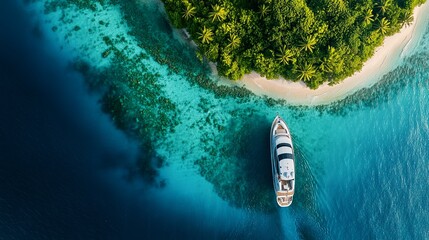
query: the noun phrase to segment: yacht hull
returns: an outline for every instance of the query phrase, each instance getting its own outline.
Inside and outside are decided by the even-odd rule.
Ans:
[[[279,116],[277,116],[272,123],[270,135],[270,146],[272,170],[273,183],[277,204],[281,207],[289,207],[292,203],[295,190],[295,160],[292,139],[289,129],[284,120]]]

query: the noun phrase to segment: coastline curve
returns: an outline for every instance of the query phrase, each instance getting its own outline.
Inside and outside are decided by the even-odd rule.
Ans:
[[[284,99],[291,105],[305,105],[309,106],[322,105],[326,105],[344,98],[364,88],[369,88],[379,81],[385,74],[391,71],[400,64],[406,54],[412,51],[418,44],[424,32],[425,23],[429,20],[429,15],[424,14],[429,11],[429,0],[421,5],[414,8],[413,15],[414,19],[410,26],[405,26],[397,33],[391,36],[385,38],[382,45],[375,49],[374,55],[368,60],[364,64],[361,70],[355,73],[338,84],[331,86],[325,83],[314,90],[310,89],[301,81],[295,82],[282,78],[268,80],[268,79],[253,71],[249,74],[244,75],[239,81],[234,82],[218,76],[216,72],[215,67],[211,66],[213,75],[218,77],[221,84],[240,86],[245,87],[257,95],[262,96],[267,96],[276,99]]]

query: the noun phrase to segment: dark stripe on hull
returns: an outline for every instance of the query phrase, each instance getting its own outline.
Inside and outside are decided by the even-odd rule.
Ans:
[[[279,161],[285,159],[292,159],[293,161],[294,157],[293,159],[293,154],[287,153],[282,154],[278,155]]]
[[[291,144],[287,143],[280,143],[277,145],[277,149],[281,147],[288,147],[292,148]]]

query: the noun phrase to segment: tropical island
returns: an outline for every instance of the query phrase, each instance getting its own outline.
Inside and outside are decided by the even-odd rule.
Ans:
[[[280,77],[303,82],[312,89],[318,88],[322,83],[335,84],[348,77],[362,68],[363,64],[373,55],[376,48],[381,45],[386,37],[397,32],[404,26],[413,23],[413,9],[426,1],[423,0],[322,0],[216,0],[201,1],[193,0],[163,0],[166,10],[173,25],[178,28],[186,28],[192,38],[198,45],[198,56],[216,64],[219,75],[235,80],[253,71],[269,79]]]

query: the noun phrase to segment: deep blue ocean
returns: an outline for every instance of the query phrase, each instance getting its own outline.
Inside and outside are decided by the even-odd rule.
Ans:
[[[371,88],[361,90],[341,101],[318,107],[298,107],[252,95],[245,90],[217,84],[215,76],[204,81],[208,69],[195,58],[195,50],[183,41],[169,25],[161,3],[156,0],[131,1],[116,3],[97,1],[89,5],[84,1],[4,1],[0,4],[0,239],[429,239],[429,21],[413,47],[403,53],[396,67]],[[276,208],[272,185],[268,142],[270,123],[277,112],[285,118],[293,134],[297,157],[297,191],[292,208]],[[158,129],[157,120],[171,124],[172,128]]]

